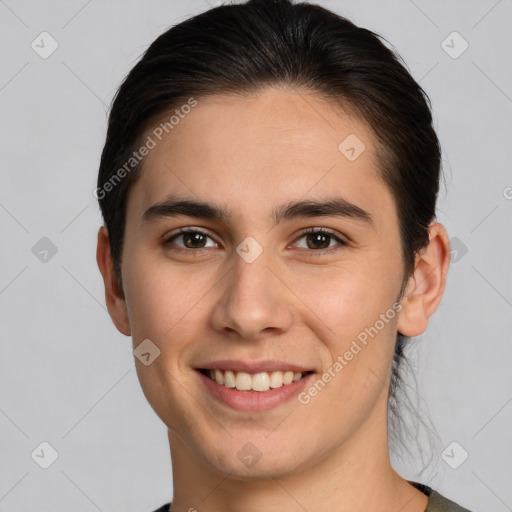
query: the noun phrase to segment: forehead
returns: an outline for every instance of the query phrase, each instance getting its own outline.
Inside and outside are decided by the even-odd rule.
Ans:
[[[146,134],[156,143],[144,160],[141,175],[130,195],[129,208],[134,208],[140,212],[172,193],[206,199],[214,198],[217,203],[230,205],[242,215],[257,208],[305,197],[312,198],[326,194],[349,195],[351,200],[368,206],[380,200],[382,208],[389,207],[390,194],[380,176],[375,155],[374,134],[363,120],[342,110],[339,106],[310,92],[280,88],[272,88],[248,95],[214,95],[198,98],[196,107],[166,113]]]

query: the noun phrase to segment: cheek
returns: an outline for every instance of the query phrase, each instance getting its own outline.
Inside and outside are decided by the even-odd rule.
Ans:
[[[377,253],[363,258],[354,258],[341,265],[308,274],[304,273],[295,279],[294,290],[321,322],[327,326],[331,345],[340,345],[340,350],[346,342],[357,337],[359,333],[372,326],[388,311],[384,328],[379,324],[379,330],[392,334],[396,324],[396,312],[392,308],[398,296],[401,280],[400,265],[385,261]]]
[[[325,334],[322,341],[328,352],[324,358],[324,374],[330,383],[326,385],[328,389],[317,402],[328,410],[334,402],[340,401],[344,406],[331,413],[341,415],[346,422],[346,411],[352,411],[361,421],[375,402],[387,388],[396,337],[399,305],[396,301],[401,281],[400,259],[382,258],[378,252],[334,270],[326,272],[324,276],[303,283],[300,293],[307,298],[307,304],[319,319],[330,328],[322,330]]]
[[[398,312],[393,306],[396,286],[388,286],[386,292],[382,291],[385,282],[371,282],[372,286],[364,279],[356,279],[352,273],[352,279],[347,278],[331,284],[328,296],[337,298],[323,303],[322,318],[332,330],[321,340],[328,351],[328,357],[324,357],[323,373],[303,397],[304,401],[312,400],[312,407],[319,411],[317,420],[322,429],[326,429],[325,435],[335,439],[348,435],[366,421],[378,403],[379,413],[384,414],[387,402],[387,395],[396,335]],[[330,421],[325,424],[325,417],[329,417]]]
[[[172,339],[179,343],[179,338],[176,333],[187,321],[189,317],[194,315],[208,288],[203,280],[196,281],[190,273],[185,271],[185,267],[171,266],[162,258],[157,258],[148,252],[142,250],[130,252],[123,263],[127,278],[125,288],[126,299],[133,335],[142,339],[147,338],[159,340]]]
[[[201,296],[205,294],[203,288],[191,286],[190,278],[182,271],[170,270],[170,265],[162,265],[154,258],[146,258],[143,253],[132,252],[124,262],[127,278],[125,292],[132,329],[133,345],[134,350],[144,340],[148,339],[158,347],[159,355],[150,365],[146,366],[135,357],[136,370],[145,397],[157,415],[168,425],[180,431],[190,430],[193,421],[188,417],[193,415],[194,400],[183,402],[183,388],[189,389],[190,369],[184,366],[188,353],[193,347],[189,340],[198,339],[201,322],[196,321],[201,311]],[[181,411],[177,416],[176,411]]]

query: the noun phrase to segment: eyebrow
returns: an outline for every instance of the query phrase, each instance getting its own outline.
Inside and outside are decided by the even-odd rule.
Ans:
[[[341,197],[335,197],[320,201],[311,200],[291,202],[281,205],[273,210],[271,216],[275,225],[297,218],[308,217],[341,217],[362,222],[374,228],[372,216],[366,211],[358,206],[351,203]],[[216,204],[201,201],[171,197],[162,202],[154,204],[142,214],[142,223],[148,223],[158,219],[174,217],[181,215],[195,218],[208,219],[224,222],[230,221],[230,213],[226,208]]]

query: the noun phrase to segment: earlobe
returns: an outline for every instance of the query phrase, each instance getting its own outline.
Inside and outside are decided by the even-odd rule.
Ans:
[[[448,236],[445,229],[441,224],[434,222],[429,227],[429,245],[421,250],[416,259],[415,269],[408,282],[402,301],[402,306],[397,327],[399,332],[410,337],[418,336],[426,330],[430,316],[435,312],[443,296],[450,260],[450,246]]]
[[[131,335],[131,331],[125,298],[114,271],[113,261],[110,248],[109,237],[106,227],[102,226],[99,230],[96,257],[98,266],[103,278],[105,289],[105,297],[107,308],[114,324],[121,333],[127,336]]]

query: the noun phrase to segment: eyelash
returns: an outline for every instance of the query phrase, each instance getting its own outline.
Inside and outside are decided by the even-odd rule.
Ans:
[[[339,237],[331,230],[324,228],[308,228],[301,233],[297,240],[298,240],[309,234],[320,234],[325,235],[339,243],[339,246],[326,249],[304,249],[311,253],[311,255],[318,256],[326,255],[338,250],[342,247],[347,246],[347,242]],[[178,232],[169,237],[164,240],[163,245],[167,246],[171,244],[173,240],[187,233],[197,233],[207,237],[213,240],[213,238],[207,233],[199,229],[189,228],[180,228]],[[209,249],[206,247],[194,249],[192,248],[172,248],[173,251],[190,253],[191,252],[200,252]]]

